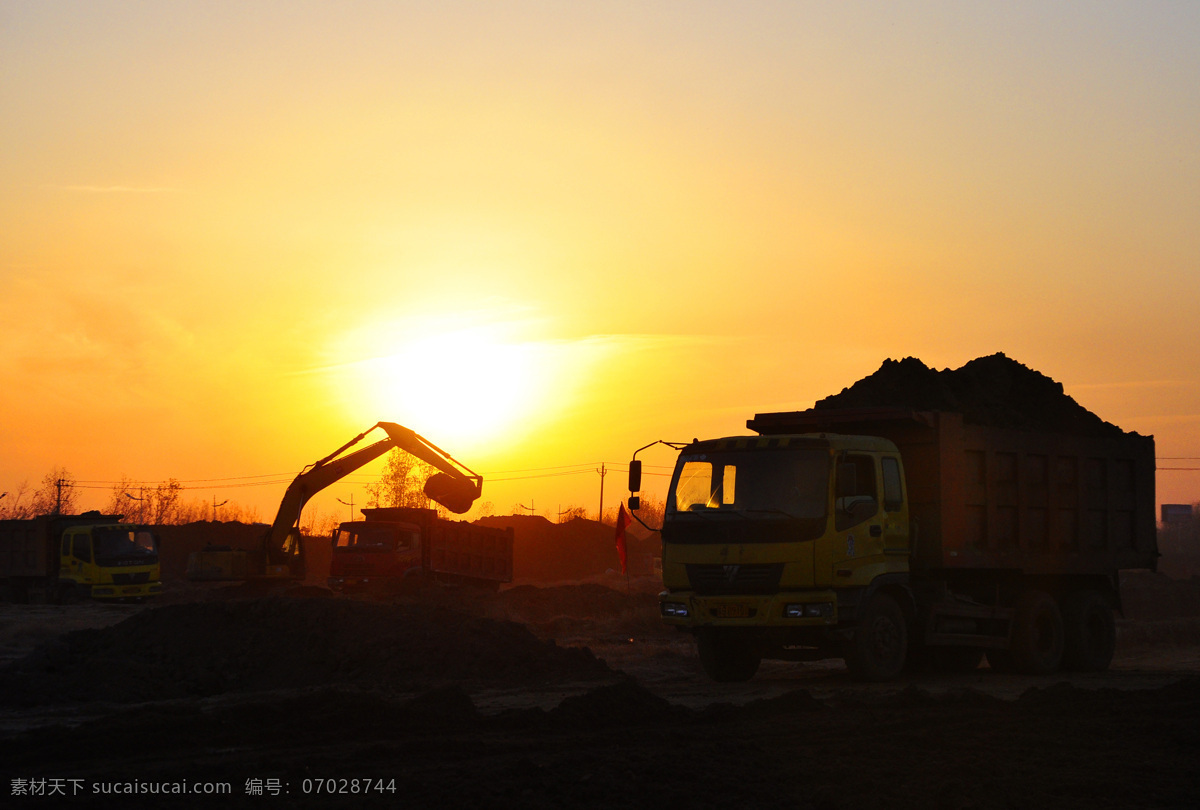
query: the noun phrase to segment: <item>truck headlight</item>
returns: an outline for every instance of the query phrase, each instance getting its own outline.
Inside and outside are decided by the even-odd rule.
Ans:
[[[662,616],[667,617],[671,617],[686,618],[691,614],[686,604],[678,603],[666,602],[661,604],[660,608]]]
[[[787,604],[784,608],[784,617],[789,619],[812,618],[831,618],[834,614],[834,607],[832,602]]]

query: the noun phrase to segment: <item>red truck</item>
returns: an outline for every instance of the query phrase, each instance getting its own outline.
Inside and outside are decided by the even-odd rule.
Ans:
[[[432,508],[363,508],[365,520],[342,523],[333,536],[328,586],[334,590],[352,590],[420,575],[431,576],[440,580],[467,582],[495,587],[513,580],[513,530],[478,526],[470,523],[439,518]]]

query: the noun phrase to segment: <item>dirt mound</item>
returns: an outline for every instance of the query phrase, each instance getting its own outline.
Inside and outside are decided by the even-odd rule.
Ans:
[[[563,639],[593,638],[597,639],[641,637],[663,633],[656,593],[642,592],[626,593],[596,584],[582,583],[577,585],[563,585],[550,587],[518,586],[501,592],[500,597],[503,613],[508,619],[524,624],[540,636]]]
[[[0,738],[0,757],[13,777],[27,778],[49,767],[89,785],[133,770],[146,783],[211,780],[234,785],[218,806],[256,808],[279,802],[241,790],[248,779],[276,778],[290,789],[286,806],[601,808],[625,807],[754,808],[982,808],[1045,807],[1096,810],[1195,806],[1200,787],[1194,756],[1200,741],[1200,680],[1190,678],[1153,690],[1083,689],[1064,684],[1029,690],[1018,700],[1000,700],[969,691],[936,696],[915,688],[888,696],[873,690],[841,696],[832,706],[800,691],[769,700],[697,710],[671,704],[634,683],[623,682],[564,699],[557,708],[481,713],[463,691],[445,687],[406,700],[335,686],[284,698],[261,693],[234,704],[212,706],[184,703],[129,706],[73,728],[54,726]],[[310,789],[316,779],[394,781],[397,788],[338,798]],[[171,807],[217,807],[211,796],[182,796],[159,803]],[[78,797],[91,806],[130,806],[130,796]]]
[[[616,548],[614,527],[595,521],[578,518],[557,525],[539,516],[513,515],[484,517],[475,522],[479,525],[514,529],[514,580],[518,582],[557,582],[583,579],[621,568]],[[634,576],[651,573],[652,557],[657,546],[657,537],[652,543],[638,541],[631,535],[628,540],[630,574]]]
[[[611,676],[611,670],[587,649],[561,647],[538,639],[524,626],[423,605],[390,605],[350,600],[271,598],[177,604],[141,612],[110,628],[73,632],[0,671],[0,702],[15,706],[88,701],[129,702],[324,685],[335,683],[401,691],[470,681],[516,683]]]
[[[633,681],[625,681],[595,688],[583,694],[568,697],[549,713],[553,720],[569,727],[597,728],[616,725],[629,726],[651,724],[688,715],[689,711],[681,707],[677,707]]]
[[[909,357],[899,361],[887,359],[877,371],[840,392],[815,403],[814,409],[897,407],[915,410],[962,412],[968,424],[1095,436],[1120,436],[1124,431],[1084,408],[1064,392],[1062,384],[1002,354],[998,353],[970,361],[959,369],[935,371],[916,358]]]

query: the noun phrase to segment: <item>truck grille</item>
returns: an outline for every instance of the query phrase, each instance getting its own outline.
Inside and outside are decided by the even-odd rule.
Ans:
[[[768,594],[777,592],[783,569],[783,564],[725,565],[710,565],[690,564],[685,567],[691,587],[700,595],[749,594]]]
[[[112,576],[113,583],[117,585],[125,585],[145,583],[149,581],[150,577],[150,572],[141,572],[137,573],[114,573]]]

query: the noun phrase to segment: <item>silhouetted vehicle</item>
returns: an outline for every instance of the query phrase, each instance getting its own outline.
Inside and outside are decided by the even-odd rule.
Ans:
[[[512,528],[502,529],[443,519],[433,509],[403,508],[362,509],[365,520],[342,523],[334,533],[328,585],[335,590],[356,590],[414,577],[497,587],[512,580],[514,535]]]
[[[50,515],[29,519],[0,521],[0,589],[6,601],[67,603],[89,598],[100,600],[142,600],[162,592],[157,537],[146,527],[120,523],[121,515],[107,516],[94,511],[79,515]]]
[[[992,668],[1044,674],[1060,669],[1101,670],[1108,668],[1115,645],[1114,610],[1121,610],[1118,570],[1157,566],[1153,438],[1132,434],[1098,437],[966,425],[961,414],[890,409],[828,410],[759,414],[746,425],[761,435],[694,441],[681,448],[670,487],[662,530],[664,587],[659,604],[664,621],[695,633],[702,663],[710,677],[727,682],[752,678],[763,658],[794,660],[843,657],[853,675],[864,680],[892,680],[910,663],[952,670],[975,669],[985,653]],[[631,493],[640,488],[640,461],[630,469]]]
[[[481,493],[483,479],[411,429],[389,422],[379,422],[328,456],[305,468],[288,487],[272,525],[264,537],[261,549],[253,551],[221,549],[206,549],[189,555],[187,574],[188,580],[242,580],[260,578],[303,579],[306,573],[305,560],[299,525],[302,508],[312,496],[373,460],[396,448],[403,450],[440,470],[425,482],[424,491],[429,498],[456,513],[466,513]],[[384,430],[388,437],[343,456],[342,454],[376,428]]]

